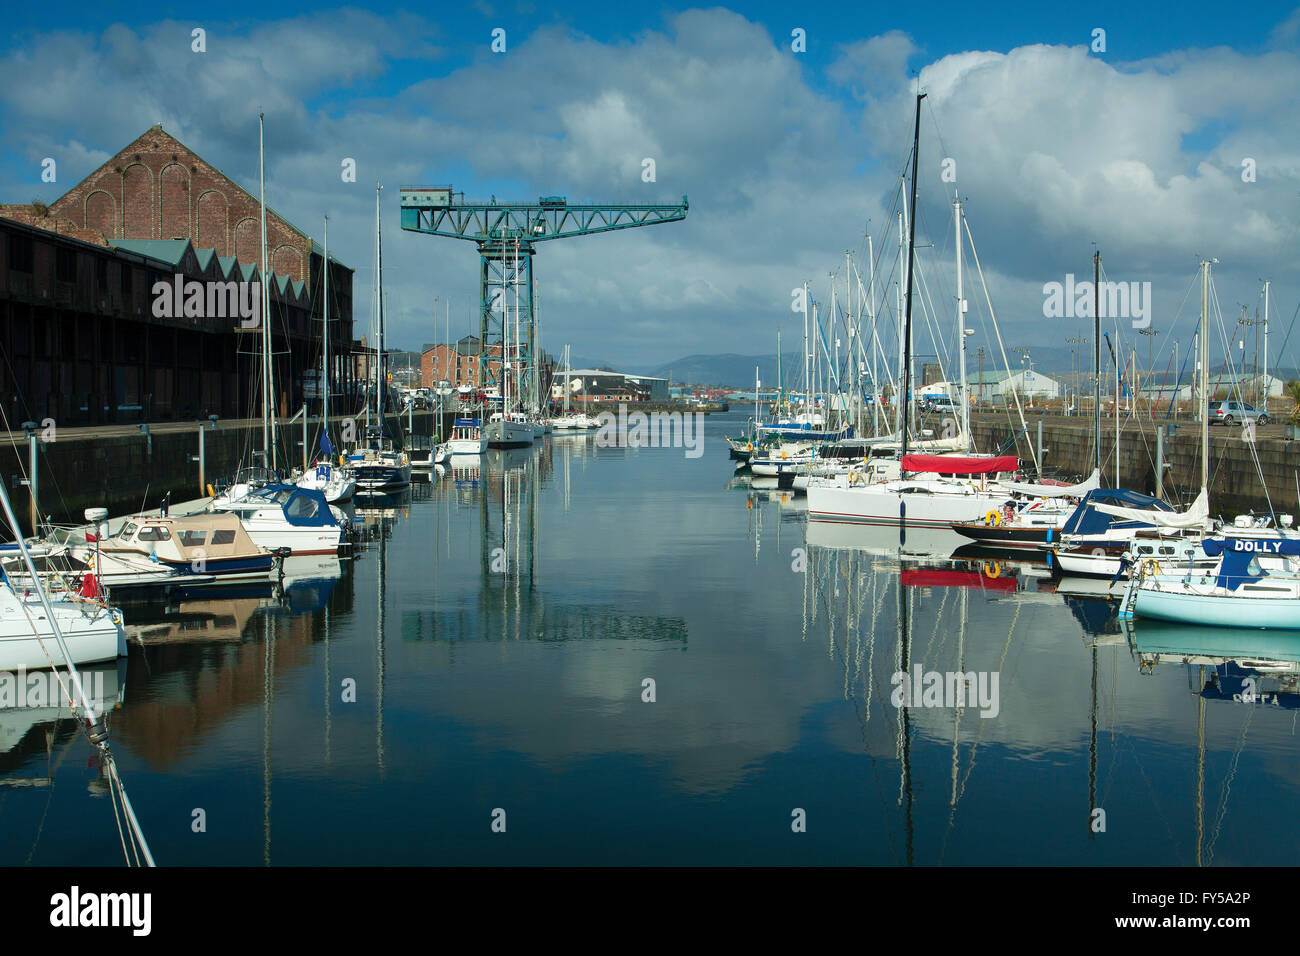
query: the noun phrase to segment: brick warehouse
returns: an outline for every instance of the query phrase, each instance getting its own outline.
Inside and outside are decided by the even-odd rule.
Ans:
[[[235,318],[155,318],[152,308],[154,282],[179,275],[197,281],[260,280],[260,208],[258,200],[156,125],[51,204],[0,205],[0,401],[11,427],[49,417],[62,424],[197,418],[213,413],[229,419],[257,413],[260,332],[240,329]],[[267,209],[268,252],[277,412],[289,415],[315,394],[313,386],[320,364],[323,252],[310,236]],[[335,393],[351,398],[356,392],[352,360],[352,270],[330,257],[330,340]]]

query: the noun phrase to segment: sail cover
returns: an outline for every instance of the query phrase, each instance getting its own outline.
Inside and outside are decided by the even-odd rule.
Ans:
[[[902,467],[903,471],[948,474],[991,474],[1001,472],[1013,472],[1018,470],[1019,462],[1016,456],[969,457],[963,456],[919,455],[909,454],[902,459]]]
[[[1204,487],[1187,512],[1143,510],[1098,503],[1091,505],[1098,511],[1130,520],[1141,521],[1160,527],[1183,529],[1208,528],[1210,522],[1207,490]]]
[[[1087,479],[1081,483],[1068,486],[1013,482],[1004,482],[1004,487],[1011,491],[1025,496],[1054,498],[1059,497],[1082,497],[1091,491],[1100,487],[1100,472],[1094,469]]]

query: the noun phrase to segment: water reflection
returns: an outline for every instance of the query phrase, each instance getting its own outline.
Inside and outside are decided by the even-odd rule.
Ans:
[[[286,565],[284,582],[252,590],[175,592],[127,609],[131,652],[110,730],[144,823],[183,820],[198,805],[220,824],[203,840],[171,822],[150,827],[156,855],[169,864],[481,863],[1090,864],[1289,862],[1300,840],[1285,823],[1300,791],[1293,755],[1300,656],[1273,632],[1205,633],[1144,623],[1122,630],[1103,586],[1054,578],[1041,561],[960,550],[964,538],[931,530],[878,529],[806,521],[800,495],[735,479],[724,456],[686,459],[679,449],[602,448],[588,435],[456,461],[398,495],[357,500],[349,510],[354,545],[339,558]],[[28,721],[0,754],[0,779],[54,780],[83,799],[52,802],[34,863],[119,861],[111,813],[83,797],[96,775],[74,758],[87,752],[70,722]],[[895,704],[896,673],[998,673],[998,713],[971,699],[933,707],[922,696]],[[0,786],[0,856],[13,863],[29,858],[46,796],[37,786]],[[491,840],[487,816],[495,806],[509,809],[511,841]],[[808,832],[790,833],[792,807],[808,811]],[[1094,811],[1106,811],[1108,830],[1093,830]],[[647,678],[658,688],[654,703],[642,697]]]
[[[1050,796],[1049,804],[1016,796],[1017,805],[1036,804],[1057,822],[1046,837],[1068,847],[1069,860],[1113,859],[1116,817],[1127,832],[1137,823],[1164,832],[1139,838],[1144,850],[1128,863],[1161,859],[1195,865],[1244,861],[1236,845],[1225,852],[1228,833],[1256,833],[1261,823],[1240,805],[1259,801],[1238,796],[1247,763],[1257,768],[1247,779],[1284,790],[1288,803],[1295,800],[1296,773],[1276,760],[1293,755],[1296,715],[1300,708],[1300,638],[1283,632],[1190,627],[1145,621],[1120,623],[1107,581],[1054,579],[1040,563],[955,547],[946,533],[908,530],[903,550],[896,531],[809,522],[805,531],[809,557],[801,640],[821,640],[840,670],[842,694],[858,711],[863,752],[892,766],[897,780],[887,832],[900,862],[943,862],[951,840],[962,840],[961,807],[969,792],[987,790],[994,774]],[[890,700],[893,677],[914,672],[999,672],[1002,713],[984,720],[970,702],[919,708],[914,700]],[[1040,773],[1044,761],[1074,767],[1075,784]],[[1224,721],[1238,730],[1207,722],[1206,706],[1225,706]],[[990,823],[987,808],[966,825],[980,830]],[[1071,682],[1085,694],[1085,707],[1073,709]],[[1251,736],[1256,713],[1277,716]],[[946,765],[943,809],[935,790]],[[1179,701],[1180,692],[1195,702],[1192,714]],[[1017,863],[1037,858],[1023,852],[1010,856]],[[1076,812],[1061,812],[1077,792]],[[1077,836],[1063,839],[1058,827],[1069,827]],[[1070,629],[1081,635],[1081,644],[1067,641]],[[1269,852],[1283,858],[1289,850],[1274,846]]]

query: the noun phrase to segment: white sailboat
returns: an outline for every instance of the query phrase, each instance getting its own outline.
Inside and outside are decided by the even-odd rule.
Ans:
[[[913,146],[905,310],[900,334],[902,387],[899,404],[900,478],[882,481],[864,482],[865,474],[857,469],[823,478],[806,478],[809,519],[850,523],[908,525],[949,529],[952,523],[973,521],[1012,503],[1012,496],[996,484],[997,474],[1013,475],[1020,467],[1015,456],[979,456],[963,455],[909,455],[909,420],[912,403],[911,348],[920,113],[924,93],[917,95]],[[958,306],[957,311],[958,340],[962,358],[962,389],[965,394],[965,334],[961,271],[961,204],[956,202]],[[963,399],[961,436],[968,440],[967,407]]]
[[[355,478],[357,488],[369,492],[387,492],[400,490],[409,487],[412,469],[409,457],[405,452],[395,450],[385,432],[385,413],[387,386],[385,371],[384,344],[384,320],[382,278],[382,249],[380,195],[381,185],[376,185],[376,284],[375,313],[377,332],[377,345],[375,367],[375,413],[377,424],[367,427],[363,442],[346,457]]]
[[[322,405],[322,430],[319,455],[316,461],[297,481],[299,487],[321,491],[330,504],[351,500],[356,490],[356,480],[348,470],[333,461],[334,448],[329,438],[329,402],[331,386],[329,347],[329,276],[328,241],[328,216],[324,224],[323,275],[323,318],[321,383]]]
[[[7,576],[0,576],[0,671],[32,670],[112,660],[127,655],[122,612],[107,603],[93,573],[84,577],[81,592],[56,598],[49,596],[34,564],[5,490],[0,486],[0,499],[5,517],[12,530],[28,581],[21,594]]]

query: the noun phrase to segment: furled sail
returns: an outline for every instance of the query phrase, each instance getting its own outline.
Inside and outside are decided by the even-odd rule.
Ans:
[[[1056,485],[1014,482],[1004,482],[1003,486],[1012,492],[1026,496],[1054,498],[1063,497],[1082,497],[1091,491],[1100,488],[1100,472],[1095,469],[1086,480],[1074,485]]]
[[[1187,512],[1167,512],[1151,510],[1135,509],[1097,503],[1092,506],[1098,511],[1130,520],[1144,522],[1161,527],[1184,529],[1210,528],[1208,492],[1204,487]]]

